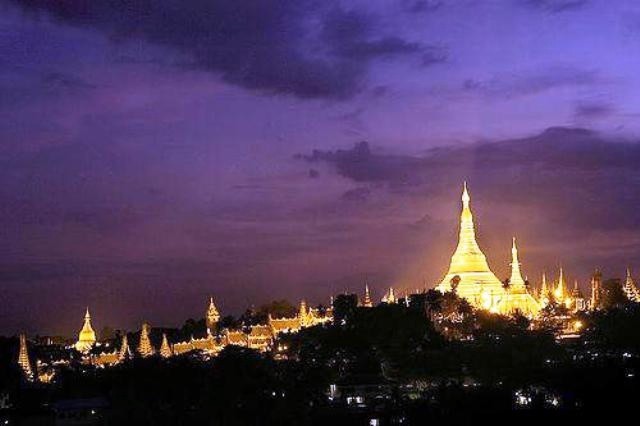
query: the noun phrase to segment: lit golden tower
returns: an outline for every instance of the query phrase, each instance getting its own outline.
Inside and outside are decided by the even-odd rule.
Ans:
[[[160,350],[160,355],[164,358],[168,358],[172,356],[173,354],[167,338],[166,333],[163,333],[162,342]]]
[[[79,334],[78,340],[75,345],[76,350],[80,352],[86,353],[92,348],[96,341],[96,336],[95,332],[92,327],[91,322],[91,318],[88,307],[87,307],[83,326]]]
[[[591,295],[589,303],[589,308],[592,310],[596,310],[600,308],[601,302],[601,296],[602,290],[601,286],[602,280],[602,275],[600,271],[596,268],[592,277],[591,282]]]
[[[441,283],[436,288],[444,293],[452,290],[452,283],[456,286],[456,292],[459,296],[467,299],[471,304],[489,309],[495,306],[500,297],[504,293],[503,284],[489,268],[486,258],[477,243],[472,212],[470,206],[470,196],[465,182],[463,189],[458,245],[452,256],[449,269]]]
[[[548,286],[547,287],[546,273],[543,272],[542,278],[542,282],[540,290],[539,300],[541,307],[546,307],[550,302],[550,292]]]
[[[630,272],[630,268],[627,268],[627,273],[625,283],[623,287],[623,290],[628,299],[633,302],[640,302],[640,292],[636,286]]]
[[[211,334],[215,332],[217,327],[217,324],[220,318],[219,312],[213,301],[213,297],[211,296],[209,305],[206,314],[206,318],[207,334]]]
[[[558,281],[556,287],[553,292],[553,298],[556,303],[561,305],[565,305],[569,309],[572,303],[571,298],[568,292],[566,282],[564,276],[564,272],[562,267],[560,267]]]
[[[369,288],[367,284],[365,284],[365,293],[363,302],[362,306],[365,307],[369,308],[373,306],[372,300],[371,299],[370,292]]]
[[[155,351],[151,343],[149,335],[150,329],[149,331],[150,326],[145,322],[142,327],[138,349],[138,353],[143,357],[148,357],[154,355]]]
[[[19,337],[20,344],[19,349],[18,363],[22,370],[24,375],[27,380],[32,381],[34,377],[33,371],[31,365],[28,353],[26,337],[25,334],[21,334]]]
[[[510,314],[517,312],[529,317],[536,316],[540,309],[540,305],[529,293],[524,280],[521,274],[517,247],[515,236],[512,242],[512,251],[511,274],[509,281],[509,286],[505,294],[501,299],[498,308],[499,312]]]
[[[123,361],[129,358],[131,358],[131,352],[128,343],[128,339],[126,334],[124,334],[118,356],[119,361]]]
[[[395,304],[397,301],[393,287],[390,287],[388,291],[381,299],[382,303],[393,304]]]
[[[299,307],[298,316],[300,326],[303,327],[310,325],[309,310],[307,307],[306,301],[305,300],[301,300]]]

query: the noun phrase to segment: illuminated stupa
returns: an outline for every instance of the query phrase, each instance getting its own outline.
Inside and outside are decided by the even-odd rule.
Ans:
[[[22,333],[19,338],[20,345],[19,350],[18,363],[23,373],[25,378],[30,381],[34,380],[34,375],[29,356],[27,347],[26,336]]]
[[[470,204],[470,196],[465,182],[462,197],[462,211],[460,219],[460,225],[458,245],[452,257],[449,269],[443,280],[437,287],[440,292],[455,291],[457,295],[466,299],[475,307],[488,310],[495,313],[508,314],[519,312],[527,316],[534,316],[540,309],[538,302],[532,297],[521,274],[517,248],[514,237],[512,248],[511,276],[508,285],[503,284],[490,269],[485,256],[481,250],[476,240],[475,229]]]
[[[535,316],[541,308],[539,304],[529,292],[526,284],[521,274],[517,248],[515,239],[513,237],[512,252],[511,275],[509,281],[509,285],[506,289],[506,293],[499,303],[497,310],[502,313],[507,313],[509,314],[517,312],[529,317]]]
[[[623,291],[629,300],[635,302],[640,302],[640,292],[636,286],[630,272],[630,268],[627,268],[627,273],[625,283],[623,286]]]
[[[461,297],[465,298],[473,305],[487,309],[495,310],[500,299],[504,292],[503,284],[489,268],[487,261],[476,240],[473,216],[470,207],[470,197],[465,181],[462,197],[462,211],[460,219],[460,225],[458,245],[452,257],[449,269],[444,278],[437,288],[442,292],[450,291],[455,288],[456,293]]]
[[[87,308],[85,316],[84,321],[83,327],[79,334],[78,340],[75,345],[76,350],[80,352],[88,352],[92,348],[96,341],[96,335],[91,325],[91,317]]]

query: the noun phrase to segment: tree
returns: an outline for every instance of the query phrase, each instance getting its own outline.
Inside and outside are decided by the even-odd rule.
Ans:
[[[184,338],[188,338],[195,335],[204,335],[206,332],[206,322],[204,318],[197,320],[191,318],[186,320],[180,331]]]
[[[337,296],[334,300],[333,305],[334,311],[333,309],[334,320],[335,324],[341,325],[349,320],[353,316],[356,311],[358,304],[358,298],[356,294],[342,294]]]
[[[269,313],[273,318],[281,318],[285,317],[289,318],[295,316],[297,312],[298,308],[288,301],[289,300],[282,299],[278,300],[275,300],[267,304],[265,304],[259,307],[256,312],[256,316],[260,319],[264,318],[268,318]]]
[[[609,279],[603,282],[602,286],[603,294],[602,301],[602,305],[605,309],[610,308],[620,307],[630,303],[624,292],[622,288],[621,280],[617,278],[615,279]]]

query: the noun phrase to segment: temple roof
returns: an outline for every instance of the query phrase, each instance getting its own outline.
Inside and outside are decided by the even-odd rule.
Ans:
[[[516,245],[516,240],[513,236],[512,249],[511,276],[509,282],[512,290],[524,288],[525,284],[524,280],[521,275],[520,266],[518,255],[518,251]]]

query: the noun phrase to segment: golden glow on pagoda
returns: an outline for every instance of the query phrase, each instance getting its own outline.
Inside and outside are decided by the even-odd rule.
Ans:
[[[512,271],[509,285],[505,286],[490,269],[485,256],[477,244],[473,216],[470,206],[470,195],[465,181],[463,189],[458,245],[452,257],[449,269],[444,278],[436,288],[442,292],[454,291],[461,297],[466,298],[472,305],[491,312],[509,314],[518,311],[529,316],[535,315],[540,308],[537,302],[529,293],[521,274],[517,248],[513,238],[512,251]]]
[[[163,333],[162,337],[162,341],[161,345],[160,352],[161,357],[166,358],[170,358],[173,354],[173,353],[169,344],[168,341],[166,333]]]
[[[504,296],[501,300],[499,308],[499,312],[511,314],[517,312],[527,316],[532,317],[536,315],[542,307],[539,304],[529,292],[524,279],[522,278],[515,236],[512,243],[512,251],[511,274],[508,287],[506,287]]]
[[[89,309],[87,308],[84,320],[83,328],[81,330],[79,334],[78,340],[75,345],[76,350],[80,352],[86,353],[92,348],[96,341],[96,335],[91,325],[91,317],[89,313]]]
[[[470,206],[470,195],[465,181],[463,189],[458,245],[452,257],[449,270],[438,287],[441,292],[451,291],[453,285],[458,295],[467,299],[474,305],[483,307],[488,310],[497,303],[496,296],[504,292],[502,283],[490,269],[485,256],[481,250],[476,240],[475,230],[472,212]]]
[[[33,380],[34,376],[33,371],[29,357],[27,346],[26,335],[22,333],[19,338],[20,345],[19,346],[19,350],[18,363],[23,372],[25,378],[30,381]]]
[[[630,301],[636,302],[640,302],[640,290],[638,290],[633,279],[629,268],[627,268],[627,273],[625,283],[623,286],[623,290],[625,294]]]

